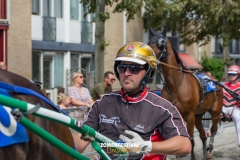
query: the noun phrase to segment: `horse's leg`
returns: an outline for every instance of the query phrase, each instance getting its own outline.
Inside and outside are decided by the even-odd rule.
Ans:
[[[206,154],[207,148],[206,149],[207,137],[205,136],[205,132],[203,128],[202,122],[202,118],[203,114],[198,114],[200,115],[196,115],[195,118],[195,125],[197,129],[199,132],[199,136],[202,141],[203,147],[203,157],[206,158]]]
[[[209,112],[211,115],[212,124],[211,129],[211,135],[209,143],[207,148],[207,152],[212,152],[213,148],[214,136],[215,136],[217,132],[218,126],[217,126],[220,120],[220,116],[222,109],[222,96],[217,95],[217,97],[213,106]]]
[[[213,112],[215,113],[212,112],[211,115],[212,122],[211,131],[211,135],[209,143],[207,149],[208,152],[212,152],[213,148],[214,136],[215,136],[217,132],[217,127],[218,129],[217,125],[220,119],[219,116],[220,118],[220,113],[216,112],[218,113]]]
[[[207,147],[207,155],[206,153],[207,158],[211,158],[213,157],[212,150],[213,150],[214,136],[215,136],[217,132],[218,126],[217,126],[220,120],[220,116],[222,109],[222,96],[219,94],[220,92],[216,95],[217,97],[214,104],[209,112],[211,115],[212,124],[211,129],[211,135],[209,143]]]
[[[192,146],[191,156],[191,160],[195,160],[196,158],[195,159],[194,148],[195,144],[194,139],[194,129],[195,119],[194,112],[190,112],[192,113],[189,113],[185,120],[186,120],[188,133],[189,133]]]

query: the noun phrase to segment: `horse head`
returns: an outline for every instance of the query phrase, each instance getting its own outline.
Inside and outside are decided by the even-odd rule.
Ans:
[[[158,60],[163,61],[165,61],[167,56],[167,50],[166,45],[167,47],[166,43],[167,41],[166,36],[168,25],[166,24],[162,33],[160,33],[156,32],[153,28],[150,28],[150,32],[151,38],[148,43],[153,49],[158,59]]]

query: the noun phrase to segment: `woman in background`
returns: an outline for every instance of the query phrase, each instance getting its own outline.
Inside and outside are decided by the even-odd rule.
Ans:
[[[84,77],[82,73],[80,72],[74,72],[72,76],[72,86],[68,88],[68,94],[71,98],[71,104],[74,106],[88,106],[90,107],[93,103],[94,102],[91,96],[90,95],[89,90],[85,87],[83,87]]]

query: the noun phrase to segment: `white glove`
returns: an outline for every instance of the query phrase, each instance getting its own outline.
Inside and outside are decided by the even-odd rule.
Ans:
[[[126,130],[125,129],[124,133],[131,136],[133,138],[131,139],[123,135],[120,135],[119,138],[125,142],[128,143],[134,143],[138,145],[139,145],[139,149],[134,149],[130,147],[129,151],[133,153],[143,154],[148,155],[148,151],[149,153],[152,149],[152,142],[150,141],[145,141],[141,138],[139,134],[132,131]]]

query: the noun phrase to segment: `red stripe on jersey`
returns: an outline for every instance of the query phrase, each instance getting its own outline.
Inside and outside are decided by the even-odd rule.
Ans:
[[[120,93],[122,96],[124,101],[133,102],[138,102],[142,100],[147,96],[148,92],[147,87],[145,86],[143,91],[139,93],[132,95],[126,96],[125,92],[124,92],[123,88],[121,88]]]
[[[238,105],[238,107],[240,107],[236,100],[234,100],[232,96],[225,90],[223,90],[224,100],[223,98],[223,103],[225,106]],[[226,87],[233,91],[237,91],[237,94],[240,94],[240,83],[238,82],[234,84],[233,84],[230,82],[226,82],[225,85]]]
[[[163,160],[165,159],[165,155],[155,154],[149,154],[149,156],[143,155],[145,156],[141,159],[144,160]],[[164,140],[164,139],[160,134],[157,129],[156,129],[152,136],[150,138],[152,143],[153,142],[159,142]]]

